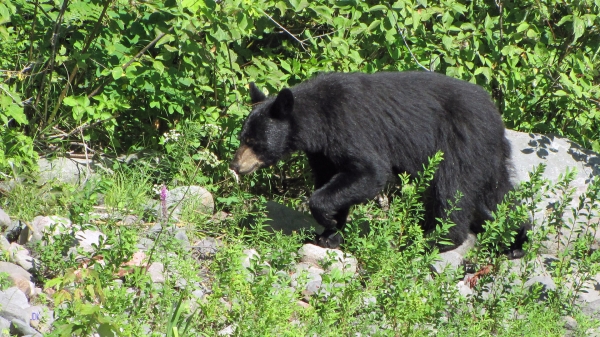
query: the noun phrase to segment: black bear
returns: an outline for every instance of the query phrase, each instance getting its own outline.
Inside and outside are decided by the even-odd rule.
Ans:
[[[276,97],[268,98],[252,83],[250,87],[250,95],[254,108],[245,121],[241,133],[241,144],[230,166],[238,174],[249,174],[259,168],[272,165],[292,151],[304,151],[314,174],[315,190],[309,201],[310,210],[316,221],[327,229],[317,237],[316,243],[322,247],[337,248],[343,240],[338,232],[345,225],[350,206],[375,197],[391,179],[404,172],[414,175],[422,169],[428,158],[440,150],[444,152],[444,159],[438,168],[426,197],[426,215],[423,227],[426,232],[436,225],[436,218],[444,217],[459,190],[463,195],[456,206],[461,209],[451,213],[450,218],[455,223],[448,235],[454,245],[459,245],[466,239],[469,229],[477,233],[483,230],[482,225],[512,186],[509,179],[510,144],[505,137],[505,129],[500,115],[487,92],[477,85],[435,73],[425,72],[383,72],[374,74],[352,73],[326,73],[292,87],[281,90]],[[530,224],[524,224],[517,234],[511,247],[512,257],[520,257]],[[447,245],[442,250],[455,248]]]

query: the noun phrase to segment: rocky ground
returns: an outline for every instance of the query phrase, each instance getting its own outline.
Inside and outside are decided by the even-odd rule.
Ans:
[[[0,247],[7,262],[0,262],[0,273],[6,273],[10,287],[0,292],[0,330],[6,329],[19,336],[41,336],[52,327],[53,313],[50,308],[35,299],[46,290],[36,287],[35,271],[38,264],[27,247],[41,240],[46,232],[74,231],[72,246],[75,251],[92,251],[102,244],[104,235],[92,223],[85,226],[72,224],[70,220],[55,216],[39,216],[32,219],[12,219],[0,208],[0,228],[4,230],[0,238]],[[508,135],[513,147],[514,176],[515,182],[527,180],[529,171],[540,162],[548,166],[543,176],[555,182],[567,167],[576,167],[578,172],[573,184],[577,194],[584,193],[591,179],[600,172],[598,155],[582,148],[566,139],[509,131]],[[357,273],[357,261],[341,251],[324,249],[313,245],[305,245],[298,251],[293,280],[302,275],[309,278],[302,293],[308,298],[319,291],[326,291],[323,285],[323,276],[335,269],[348,273]],[[165,274],[172,273],[159,262],[147,263],[147,258],[158,233],[163,232],[176,238],[189,254],[205,259],[214,255],[221,245],[219,238],[206,238],[191,243],[184,228],[162,228],[156,224],[147,226],[147,233],[141,235],[137,247],[138,251],[127,265],[132,266],[145,266],[154,283],[165,282]],[[578,235],[577,228],[568,228],[560,235],[548,237],[525,286],[540,284],[544,290],[556,289],[556,285],[548,271],[551,262],[556,259],[562,246],[558,243],[570,235]],[[310,215],[293,210],[274,202],[266,204],[270,220],[269,225],[273,230],[281,230],[288,234],[303,228],[320,230]],[[90,166],[64,158],[52,162],[44,161],[41,165],[43,179],[60,179],[70,182],[80,182],[86,174],[103,166],[96,163]],[[170,192],[167,202],[170,209],[180,207],[180,200],[193,197],[202,200],[199,206],[205,213],[214,213],[214,202],[211,194],[200,186],[179,187]],[[585,284],[577,293],[577,301],[588,315],[600,320],[600,273]],[[465,264],[465,255],[475,243],[475,236],[471,235],[470,239],[458,249],[441,254],[441,259],[431,267],[433,271],[439,272],[446,268],[455,268]],[[475,275],[467,272],[456,285],[463,296],[472,296],[471,281]],[[259,254],[253,249],[247,249],[240,263],[250,269],[251,260]],[[535,221],[542,221],[554,199],[546,198]],[[210,291],[210,285],[197,285],[195,296],[200,298]],[[119,220],[126,225],[144,221],[132,216],[124,216]],[[570,317],[564,317],[567,330],[576,328],[577,321]],[[518,272],[520,260],[513,260],[508,267]],[[231,326],[221,332],[222,336],[232,334],[236,327]],[[599,235],[590,249],[598,249]],[[591,336],[600,336],[600,331],[588,331]],[[161,206],[155,201],[149,208],[156,209]],[[227,215],[216,213],[214,219],[221,219]],[[300,301],[299,305],[308,306],[307,301]],[[177,217],[179,211],[175,210],[172,216]],[[107,215],[99,212],[97,218]],[[3,186],[10,189],[10,182]]]

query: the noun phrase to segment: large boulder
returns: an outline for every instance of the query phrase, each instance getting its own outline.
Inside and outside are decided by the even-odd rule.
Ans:
[[[564,215],[564,219],[568,222],[573,219],[570,207],[577,207],[579,196],[585,193],[592,178],[600,173],[600,157],[595,152],[585,149],[568,139],[556,136],[525,133],[507,130],[507,137],[512,146],[512,163],[514,167],[513,180],[515,184],[529,180],[529,172],[542,163],[546,165],[543,177],[553,183],[559,180],[559,176],[565,173],[567,169],[576,169],[576,175],[570,186],[574,189],[574,197]],[[560,250],[570,246],[568,240],[572,240],[582,233],[591,233],[596,236],[592,248],[598,248],[600,236],[592,231],[581,221],[585,218],[580,216],[572,227],[562,227],[559,233],[551,234],[543,243],[544,247],[539,252],[556,255]],[[560,200],[558,195],[549,195],[543,197],[534,218],[534,230],[540,229],[540,225],[546,222],[551,211],[556,207],[556,203]],[[600,219],[597,214],[593,214],[592,221],[597,223]]]

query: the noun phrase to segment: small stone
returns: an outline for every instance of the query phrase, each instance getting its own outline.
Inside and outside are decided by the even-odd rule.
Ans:
[[[308,297],[318,293],[322,286],[322,276],[320,275],[325,272],[321,269],[313,266],[309,264],[305,264],[309,267],[300,266],[296,266],[297,272],[291,276],[291,287],[298,288],[303,282],[304,288],[302,292],[303,295]]]
[[[564,322],[564,326],[566,330],[571,331],[576,331],[578,328],[578,324],[576,320],[573,317],[569,316],[563,316],[562,318]]]
[[[204,291],[200,289],[197,289],[191,292],[192,296],[199,300],[204,298],[205,294],[205,292]]]
[[[7,228],[11,226],[12,222],[8,214],[1,208],[0,209],[0,230],[3,231]]]
[[[219,240],[211,237],[207,237],[202,239],[195,244],[193,248],[197,250],[199,254],[199,258],[206,259],[213,257],[217,252],[219,248],[223,246],[222,242]]]
[[[155,225],[151,227],[148,231],[148,236],[155,238],[156,238],[157,235],[163,231],[162,225],[160,223],[156,223]]]
[[[137,244],[137,248],[141,250],[146,251],[150,249],[154,246],[154,242],[152,239],[146,238],[140,238]]]
[[[21,290],[16,287],[11,287],[3,291],[0,291],[0,303],[8,303],[16,305],[22,308],[29,307],[27,296]]]
[[[259,260],[260,256],[255,249],[247,249],[243,251],[244,256],[242,258],[242,266],[248,270],[251,266],[251,260],[256,259],[254,260]]]
[[[461,296],[466,297],[473,295],[473,290],[463,281],[459,281],[457,284],[458,291]]]
[[[44,337],[39,332],[30,326],[28,322],[18,319],[13,319],[11,322],[11,327],[10,331],[15,334],[24,336],[25,335]]]
[[[29,251],[22,246],[15,243],[10,244],[9,252],[11,261],[24,268],[25,270],[30,271],[34,270],[35,265],[37,264],[35,260],[30,255]]]
[[[26,226],[21,233],[19,240],[20,244],[40,242],[43,238],[43,234],[48,232],[52,228],[54,228],[52,235],[57,235],[72,227],[71,220],[57,216],[36,216],[29,226]]]
[[[431,267],[438,274],[443,272],[446,268],[450,268],[457,269],[463,264],[464,260],[462,255],[455,251],[447,251],[439,254],[439,259],[434,262]]]
[[[29,297],[33,294],[35,286],[32,281],[33,280],[32,275],[20,266],[12,263],[0,261],[0,272],[4,272],[8,274],[13,284]]]
[[[164,271],[164,266],[162,263],[158,262],[153,262],[149,267],[147,271],[149,274],[153,283],[163,283],[165,282]]]
[[[548,291],[556,290],[556,286],[552,278],[548,275],[538,275],[531,278],[525,282],[525,287],[531,289],[536,284],[541,284],[542,287],[539,300],[545,300],[548,296]]]
[[[137,216],[133,215],[128,215],[124,217],[121,222],[122,224],[128,226],[136,224],[140,221]]]
[[[2,332],[4,330],[9,331],[10,329],[10,321],[2,317],[0,317],[0,332]]]
[[[301,262],[297,264],[296,264],[294,268],[295,269],[295,273],[299,273],[303,271],[307,271],[310,274],[316,274],[320,275],[326,272],[322,269],[313,265],[313,264],[306,262]]]
[[[98,247],[100,245],[101,237],[103,242],[106,240],[106,235],[99,231],[87,229],[83,231],[77,231],[75,234],[75,239],[79,247],[81,247],[85,252],[90,253],[94,252]],[[97,248],[93,248],[93,244],[97,246]]]
[[[298,300],[297,303],[300,307],[307,309],[311,307],[312,306],[308,303],[304,301],[300,300]]]
[[[184,229],[180,229],[178,230],[177,230],[174,237],[181,243],[181,246],[185,251],[189,251],[191,249],[191,245],[188,237]]]
[[[10,247],[10,243],[6,238],[5,236],[1,235],[0,236],[0,251],[8,251]]]
[[[30,317],[30,325],[35,328],[37,329],[44,314],[43,308],[39,306],[30,306],[25,309]]]
[[[235,331],[235,327],[232,325],[230,325],[217,332],[217,335],[222,336],[228,336],[233,335]]]
[[[197,210],[204,214],[212,214],[214,211],[214,200],[211,193],[203,187],[199,186],[180,186],[168,191],[166,202],[169,210],[175,207],[174,216],[178,216],[184,203],[197,202]]]
[[[28,314],[24,309],[29,306],[27,298],[25,294],[18,289],[14,287],[5,290],[0,292],[0,316],[12,321],[16,319],[21,320],[25,322],[29,325],[30,316]]]
[[[600,319],[600,300],[595,300],[597,301],[589,302],[584,302],[582,305],[582,312],[592,318],[596,319]]]
[[[330,271],[337,269],[343,272],[356,273],[357,267],[357,262],[355,258],[346,254],[339,250],[324,248],[311,244],[306,244],[299,249],[298,253],[300,256],[300,261],[308,263],[318,267],[326,267],[325,270]]]

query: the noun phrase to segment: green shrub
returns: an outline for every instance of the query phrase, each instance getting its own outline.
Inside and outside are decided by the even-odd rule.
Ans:
[[[5,130],[14,129],[36,140],[42,146],[59,145],[76,150],[84,143],[100,149],[122,152],[133,146],[156,147],[161,135],[187,120],[216,128],[214,133],[200,132],[192,149],[198,150],[193,159],[197,161],[212,157],[227,161],[237,144],[236,136],[243,116],[250,109],[246,105],[247,83],[253,80],[273,94],[284,86],[296,84],[322,71],[375,71],[425,68],[484,85],[496,100],[509,127],[527,131],[553,132],[569,136],[585,146],[600,150],[598,122],[600,23],[598,2],[590,0],[497,2],[429,1],[400,0],[389,4],[353,1],[274,1],[252,2],[238,0],[128,3],[121,1],[87,1],[79,0],[40,4],[18,0],[2,7],[0,65],[7,71],[1,81],[0,102],[8,101],[8,92],[17,100],[0,109]],[[206,170],[217,170],[216,181],[228,177],[223,165]],[[176,151],[167,149],[175,160],[184,160]],[[29,153],[10,155],[32,158]],[[20,107],[21,96],[29,102]],[[12,116],[15,122],[5,123]]]

